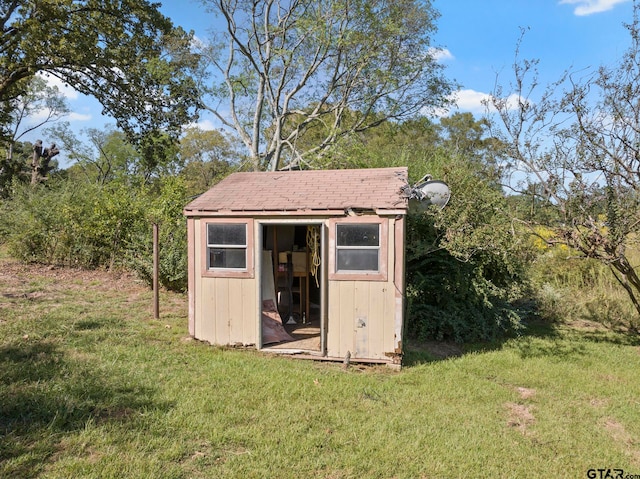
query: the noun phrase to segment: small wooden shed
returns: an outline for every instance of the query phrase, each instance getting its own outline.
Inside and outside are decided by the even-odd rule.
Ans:
[[[232,174],[186,206],[184,212],[187,218],[189,271],[189,334],[195,338],[219,345],[255,345],[256,349],[320,359],[386,363],[400,365],[403,344],[405,221],[408,205],[404,190],[408,182],[407,168],[372,169],[259,172],[242,172]]]

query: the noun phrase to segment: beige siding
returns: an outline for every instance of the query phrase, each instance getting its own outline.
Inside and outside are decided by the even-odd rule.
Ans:
[[[191,336],[195,336],[195,315],[196,285],[195,280],[196,276],[195,261],[195,246],[196,242],[195,235],[195,220],[192,218],[187,218],[187,238],[188,260],[188,331]]]
[[[384,352],[394,352],[393,343],[395,320],[394,314],[395,308],[395,297],[391,285],[385,282],[347,281],[333,281],[329,283],[328,302],[329,308],[328,320],[327,343],[328,355],[332,357],[344,357],[349,351],[352,358],[381,359],[388,359]]]
[[[352,358],[375,359],[389,359],[384,353],[395,351],[396,291],[393,272],[395,265],[394,240],[395,228],[391,219],[388,229],[389,233],[388,256],[388,281],[329,281],[328,294],[327,354],[331,357],[344,357],[349,351]]]
[[[401,333],[403,301],[402,297],[404,273],[403,268],[403,251],[395,252],[396,240],[403,246],[403,223],[389,218],[387,253],[387,281],[372,281],[364,279],[330,280],[326,285],[326,352],[329,357],[343,358],[349,351],[353,359],[391,360],[387,353],[397,352]],[[193,243],[193,261],[189,263],[195,270],[192,280],[193,288],[193,333],[195,338],[219,345],[237,344],[252,345],[258,342],[259,317],[258,304],[258,274],[253,278],[232,278],[206,277],[202,275],[203,255],[202,238],[204,221],[195,218],[190,233]]]
[[[256,290],[256,280],[252,278],[248,279],[240,278],[218,278],[204,277],[200,274],[201,256],[203,252],[196,242],[195,255],[195,332],[194,336],[198,339],[207,341],[213,344],[223,345],[234,344],[256,344],[256,323],[258,319]],[[201,221],[197,220],[195,227],[195,238],[199,237],[201,233]]]

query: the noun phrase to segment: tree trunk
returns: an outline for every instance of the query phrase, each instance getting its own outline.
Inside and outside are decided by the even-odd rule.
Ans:
[[[616,279],[625,289],[639,316],[640,316],[640,302],[637,295],[640,291],[640,280],[635,269],[629,262],[625,255],[620,255],[610,266],[610,267]],[[633,327],[634,322],[630,320],[630,329],[637,331],[637,328]],[[616,269],[620,274],[621,275],[616,274]]]
[[[43,151],[42,144],[42,140],[37,140],[33,148],[33,152],[31,166],[31,186],[36,185],[40,180],[40,160]]]

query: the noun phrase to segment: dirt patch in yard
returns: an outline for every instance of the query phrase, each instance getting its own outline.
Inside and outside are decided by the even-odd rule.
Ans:
[[[149,292],[149,288],[131,273],[121,271],[89,270],[34,264],[24,264],[11,259],[1,259],[0,264],[0,309],[11,307],[18,301],[47,302],[50,309],[55,308],[62,299],[79,292],[81,297],[86,297],[88,302],[98,292],[102,293],[111,291],[118,294],[125,291],[130,301],[137,301],[140,296]]]
[[[623,445],[627,453],[631,458],[635,466],[640,466],[640,443],[626,430],[625,426],[613,418],[609,418],[604,419],[603,426],[604,428],[609,434],[614,441]]]
[[[49,285],[53,290],[62,285],[66,288],[74,284],[78,289],[88,289],[99,284],[102,289],[124,290],[134,288],[145,289],[145,285],[131,273],[122,271],[90,270],[35,264],[26,264],[10,259],[0,260],[0,284],[12,288],[3,290],[3,296],[14,294],[24,294],[21,287],[37,279],[51,280]]]
[[[43,303],[50,311],[73,298],[77,305],[93,308],[95,297],[102,296],[112,297],[114,302],[123,307],[135,304],[148,304],[150,315],[152,311],[152,295],[151,288],[133,273],[121,270],[108,271],[103,269],[93,270],[36,264],[25,264],[10,258],[1,258],[0,263],[0,311],[16,307],[21,302]],[[160,289],[160,315],[186,316],[187,308],[186,294],[175,293]]]
[[[531,388],[521,387],[517,387],[516,390],[519,394],[521,399],[529,399],[535,396],[536,392],[536,390]]]
[[[604,423],[604,427],[614,440],[621,442],[627,445],[633,445],[634,442],[632,436],[628,433],[623,425],[614,419],[610,418],[607,418]]]
[[[526,434],[529,427],[535,422],[535,418],[531,411],[531,407],[526,405],[510,402],[505,404],[507,411],[507,425],[512,428],[519,430],[522,434]]]

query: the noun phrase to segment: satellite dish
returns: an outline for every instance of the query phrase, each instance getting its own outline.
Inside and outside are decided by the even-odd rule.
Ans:
[[[444,208],[450,199],[451,194],[448,185],[442,181],[438,180],[431,180],[428,175],[411,189],[410,206],[421,210],[425,210],[430,206],[435,206],[440,209]],[[426,178],[429,178],[427,181],[422,181]]]

